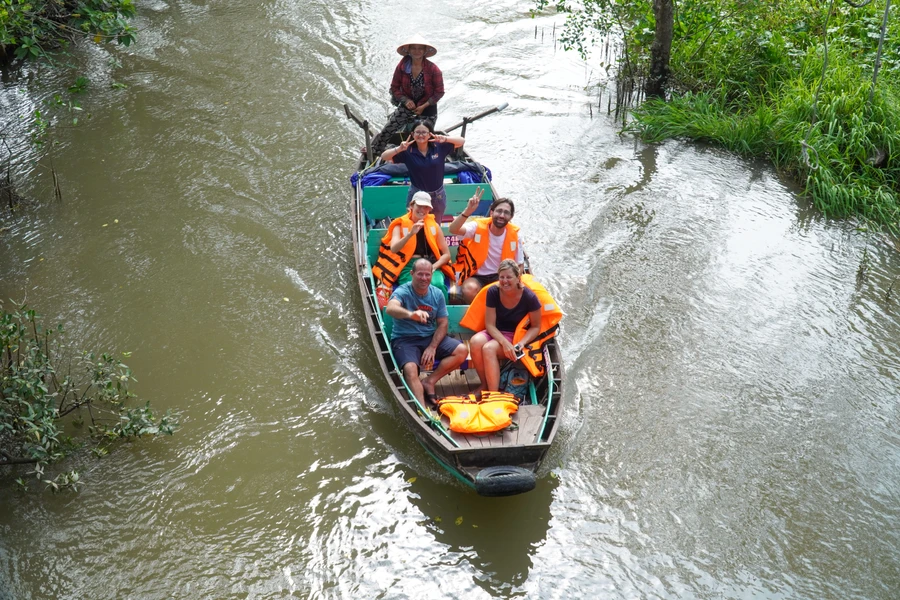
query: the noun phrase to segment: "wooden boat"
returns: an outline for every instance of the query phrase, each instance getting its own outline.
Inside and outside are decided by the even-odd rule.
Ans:
[[[509,427],[499,432],[475,434],[450,431],[448,417],[419,403],[410,391],[391,351],[390,342],[391,318],[379,306],[371,268],[376,258],[380,242],[391,220],[406,213],[408,181],[396,172],[383,185],[365,186],[363,176],[382,171],[377,163],[369,169],[371,154],[361,156],[357,169],[352,210],[352,236],[359,286],[368,329],[384,375],[400,412],[418,440],[435,460],[455,477],[484,496],[505,496],[529,491],[536,486],[536,472],[554,440],[562,412],[563,367],[557,337],[552,338],[544,345],[545,375],[530,382],[525,400],[519,406]],[[447,159],[445,186],[447,197],[446,219],[461,212],[477,187],[485,188],[477,216],[485,216],[494,197],[493,184],[460,183],[461,175],[452,172],[461,164],[485,175],[483,169],[461,148]],[[466,361],[460,369],[439,380],[435,390],[439,399],[448,396],[466,396],[481,386],[476,372]],[[469,306],[449,304],[449,335],[466,342],[475,333],[458,324]],[[454,259],[457,247],[444,222],[443,228]],[[367,147],[370,133],[365,122],[359,120],[345,107],[348,117],[352,118],[366,131]],[[460,123],[465,134],[465,125],[497,109],[492,110]],[[404,170],[403,165],[392,165],[389,169]]]

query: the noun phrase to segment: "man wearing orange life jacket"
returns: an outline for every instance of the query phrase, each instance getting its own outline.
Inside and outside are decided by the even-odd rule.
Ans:
[[[522,245],[522,237],[518,227],[510,223],[515,211],[513,200],[505,198],[496,199],[491,205],[488,217],[466,221],[477,208],[483,193],[483,188],[479,187],[464,209],[449,226],[449,233],[461,236],[459,249],[454,269],[461,284],[464,303],[469,305],[483,286],[498,281],[497,270],[501,260],[512,259],[523,270],[524,256]]]
[[[396,286],[411,281],[411,270],[416,258],[426,258],[432,265],[432,284],[439,288],[446,296],[446,286],[443,275],[453,278],[453,271],[450,265],[450,252],[441,228],[430,213],[432,209],[431,198],[428,193],[419,191],[415,193],[409,205],[409,213],[392,221],[381,243],[375,263],[372,267],[372,275],[388,292]]]

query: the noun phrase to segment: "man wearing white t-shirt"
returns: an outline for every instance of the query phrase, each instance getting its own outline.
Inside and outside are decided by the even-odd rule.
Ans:
[[[523,269],[524,253],[522,249],[522,237],[518,227],[510,222],[515,210],[513,201],[506,198],[496,199],[491,205],[488,217],[466,221],[477,208],[484,190],[479,187],[472,198],[468,200],[467,207],[454,220],[449,226],[449,233],[460,236],[460,244],[454,269],[461,284],[464,303],[470,304],[482,287],[498,280],[497,269],[501,261],[508,258],[514,260]]]

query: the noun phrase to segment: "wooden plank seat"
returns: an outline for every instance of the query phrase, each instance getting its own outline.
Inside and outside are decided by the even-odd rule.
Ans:
[[[512,416],[512,425],[500,431],[476,434],[454,432],[449,430],[450,419],[445,415],[440,415],[442,425],[448,430],[451,438],[464,448],[483,448],[535,443],[544,418],[545,406],[541,405],[522,404]],[[433,414],[439,414],[437,409],[433,409]],[[456,372],[452,376],[457,376]]]

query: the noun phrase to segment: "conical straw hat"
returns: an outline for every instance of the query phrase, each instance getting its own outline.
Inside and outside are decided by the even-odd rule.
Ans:
[[[406,56],[408,53],[408,45],[423,45],[426,46],[425,57],[431,57],[435,55],[437,51],[435,47],[430,44],[419,34],[414,34],[411,38],[396,48],[399,55]]]

